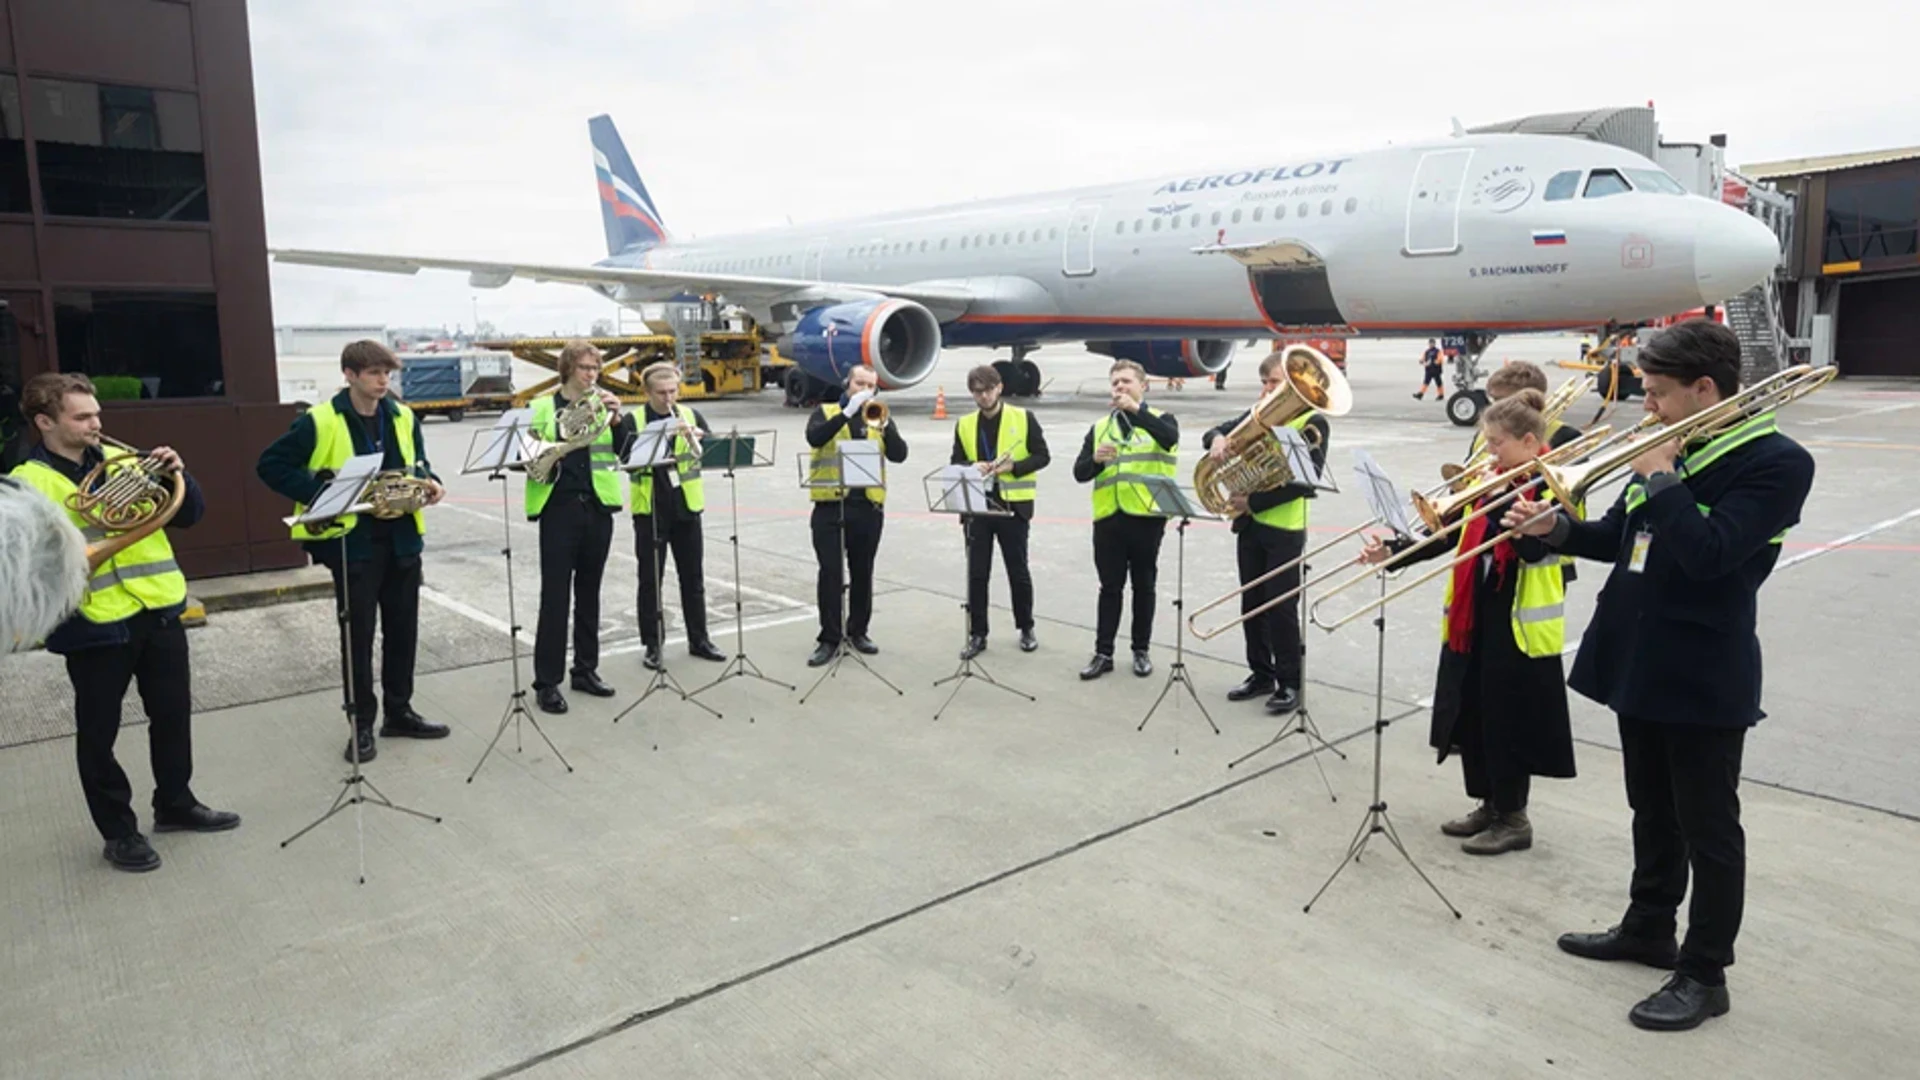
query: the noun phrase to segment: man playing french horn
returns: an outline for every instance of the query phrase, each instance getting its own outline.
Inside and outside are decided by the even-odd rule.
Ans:
[[[704,492],[700,461],[700,437],[711,429],[696,409],[678,403],[681,375],[677,365],[662,362],[650,365],[641,373],[647,392],[645,424],[675,419],[671,463],[631,473],[631,507],[637,557],[640,565],[637,611],[647,667],[659,669],[664,635],[658,594],[667,554],[670,550],[677,574],[689,655],[721,663],[727,658],[712,643],[708,634],[703,562],[704,542],[702,523]]]
[[[534,691],[539,708],[548,713],[565,713],[569,707],[558,686],[567,662],[567,631],[571,598],[573,629],[572,690],[607,698],[616,692],[598,676],[601,583],[622,498],[617,449],[632,438],[633,418],[620,415],[619,397],[596,386],[603,365],[601,352],[589,342],[573,339],[562,348],[557,365],[560,387],[532,401],[531,434],[547,448],[530,466],[525,486],[526,513],[539,527],[541,587],[534,653]]]
[[[316,528],[297,523],[291,532],[316,562],[332,571],[336,597],[348,609],[353,675],[352,697],[356,730],[344,756],[364,762],[375,758],[372,644],[377,615],[383,638],[381,677],[385,705],[381,736],[433,739],[447,736],[449,728],[427,721],[412,709],[425,526],[422,508],[439,502],[445,492],[428,464],[419,417],[389,395],[389,381],[401,364],[387,346],[367,339],[346,345],[340,362],[347,386],[332,398],[307,410],[260,457],[256,473],[271,490],[295,502],[298,516],[352,456],[383,454],[382,472],[391,475],[375,484],[399,490],[393,504],[408,511],[389,518],[376,513],[343,516]],[[340,535],[345,534],[345,565],[341,566]]]
[[[148,736],[155,789],[152,801],[155,831],[221,832],[240,825],[236,814],[208,809],[192,794],[191,703],[188,640],[181,622],[187,588],[164,529],[154,529],[97,562],[81,607],[46,638],[47,652],[63,656],[73,688],[78,772],[89,810],[105,842],[103,857],[117,869],[136,872],[157,869],[161,860],[139,828],[130,782],[114,756],[126,688],[136,682],[150,722]],[[111,465],[103,451],[99,407],[92,382],[82,375],[49,373],[34,377],[23,389],[21,410],[39,432],[41,442],[11,474],[63,508],[90,541],[111,544],[111,535],[78,512],[87,500],[120,490],[140,499],[147,482],[129,474],[136,470],[177,474],[184,483],[168,524],[189,529],[203,516],[203,496],[176,452],[159,446],[135,463],[117,452]]]

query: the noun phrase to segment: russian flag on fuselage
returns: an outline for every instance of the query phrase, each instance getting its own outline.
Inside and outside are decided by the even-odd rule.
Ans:
[[[1546,246],[1563,245],[1567,243],[1567,238],[1564,230],[1532,230],[1532,237],[1535,246]]]

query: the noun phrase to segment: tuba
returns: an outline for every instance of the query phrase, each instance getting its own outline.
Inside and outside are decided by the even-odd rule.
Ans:
[[[554,422],[558,442],[540,442],[538,452],[527,462],[527,475],[533,482],[550,485],[561,460],[573,452],[593,443],[612,422],[612,414],[600,397],[598,388],[591,388],[572,403],[556,411]]]
[[[101,435],[104,457],[81,481],[76,492],[67,498],[65,507],[78,517],[88,538],[87,559],[91,571],[164,526],[176,515],[185,500],[185,474],[112,438]]]
[[[1353,395],[1342,373],[1325,355],[1310,346],[1294,344],[1283,349],[1281,363],[1284,383],[1255,404],[1248,418],[1226,435],[1226,460],[1217,462],[1210,456],[1203,457],[1195,468],[1194,485],[1201,503],[1212,513],[1230,517],[1236,516],[1229,497],[1268,490],[1295,480],[1281,443],[1273,436],[1273,431],[1311,413],[1340,417],[1351,409]]]

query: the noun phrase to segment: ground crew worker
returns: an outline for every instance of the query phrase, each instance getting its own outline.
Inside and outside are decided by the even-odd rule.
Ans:
[[[1094,558],[1099,580],[1095,650],[1079,678],[1090,680],[1111,672],[1124,586],[1132,580],[1131,643],[1134,675],[1144,677],[1152,673],[1150,649],[1154,618],[1157,562],[1166,522],[1147,487],[1135,478],[1151,476],[1176,477],[1179,424],[1173,415],[1143,404],[1147,378],[1141,364],[1121,359],[1110,367],[1111,413],[1089,429],[1074,467],[1075,481],[1092,484]]]
[[[46,639],[47,652],[63,656],[73,689],[78,773],[90,813],[105,843],[102,856],[118,870],[137,872],[156,870],[161,860],[141,831],[131,803],[132,785],[113,754],[122,719],[122,702],[129,683],[136,683],[150,723],[147,731],[155,789],[152,799],[154,831],[224,832],[240,825],[239,815],[207,808],[192,792],[190,659],[187,636],[180,621],[186,602],[186,581],[174,558],[166,528],[192,528],[204,513],[200,486],[186,473],[184,499],[169,524],[126,547],[93,571],[82,606]],[[105,539],[67,506],[79,485],[105,459],[100,446],[100,409],[93,384],[83,375],[47,373],[33,377],[22,390],[21,411],[39,432],[40,442],[11,473],[61,506],[92,542]],[[185,471],[179,455],[164,445],[147,454],[166,468]]]

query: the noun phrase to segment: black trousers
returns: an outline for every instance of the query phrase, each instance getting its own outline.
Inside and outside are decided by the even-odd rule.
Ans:
[[[1627,795],[1631,809],[1635,864],[1630,889],[1631,901],[1622,926],[1631,933],[1664,937],[1675,932],[1677,910],[1687,891],[1690,870],[1693,888],[1687,931],[1676,971],[1713,985],[1723,981],[1723,969],[1734,962],[1734,944],[1742,918],[1744,902],[1745,848],[1737,789],[1746,729],[1646,722],[1622,716],[1619,720]]]
[[[997,517],[975,516],[966,519],[968,550],[968,595],[970,634],[985,637],[988,633],[989,586],[992,572],[994,544],[997,540],[1006,566],[1015,624],[1018,629],[1027,630],[1034,626],[1033,606],[1034,592],[1028,557],[1030,521],[1020,517]]]
[[[709,643],[704,582],[704,540],[700,514],[686,513],[664,519],[651,515],[636,515],[632,518],[639,571],[637,612],[643,644],[658,649],[663,639],[657,590],[665,570],[665,560],[669,551],[678,577],[680,599],[689,645]]]
[[[534,654],[534,688],[557,687],[566,669],[567,635],[570,601],[573,621],[573,674],[596,673],[599,656],[600,592],[613,533],[614,515],[590,493],[556,493],[542,510],[538,524],[541,585]]]
[[[377,621],[382,637],[381,685],[385,711],[389,717],[410,706],[414,683],[422,567],[419,555],[397,556],[390,544],[375,542],[368,560],[348,563],[345,579],[352,667],[352,702],[356,725],[370,730],[378,713],[373,690],[372,646]],[[338,604],[341,600],[342,576],[338,565],[331,566]]]
[[[1496,811],[1504,814],[1524,812],[1529,804],[1531,775],[1524,765],[1518,764],[1514,754],[1497,747],[1490,747],[1480,717],[1478,704],[1463,709],[1455,730],[1466,793],[1472,798],[1491,802]],[[1478,681],[1477,671],[1468,677]]]
[[[845,633],[850,636],[867,635],[871,621],[873,572],[884,524],[884,514],[862,497],[863,507],[849,503],[845,517],[844,557],[845,571],[851,575],[845,611]],[[843,566],[840,502],[816,503],[811,520],[813,546],[819,568],[815,598],[822,622],[817,641],[831,645],[841,641]]]
[[[1137,516],[1117,512],[1093,523],[1094,560],[1099,581],[1095,653],[1112,657],[1121,614],[1123,588],[1131,579],[1132,593],[1131,647],[1137,652],[1150,648],[1156,604],[1157,561],[1166,526],[1165,518]]]
[[[1422,393],[1430,383],[1438,391],[1444,392],[1444,368],[1440,365],[1426,365],[1423,370],[1423,381],[1420,388]]]
[[[79,776],[91,816],[103,838],[110,842],[139,832],[130,782],[113,755],[122,720],[122,701],[130,683],[136,683],[149,720],[150,763],[156,782],[152,803],[155,812],[189,808],[197,803],[189,787],[192,773],[190,677],[188,643],[178,617],[146,611],[127,621],[130,639],[126,644],[87,649],[67,655],[64,661],[75,692],[76,752]]]
[[[1254,677],[1272,682],[1279,686],[1300,690],[1302,659],[1298,597],[1242,624],[1249,670]],[[1243,584],[1298,558],[1304,552],[1306,532],[1273,528],[1248,521],[1235,537],[1240,580]],[[1242,610],[1243,614],[1298,586],[1301,577],[1298,567],[1243,595]]]

